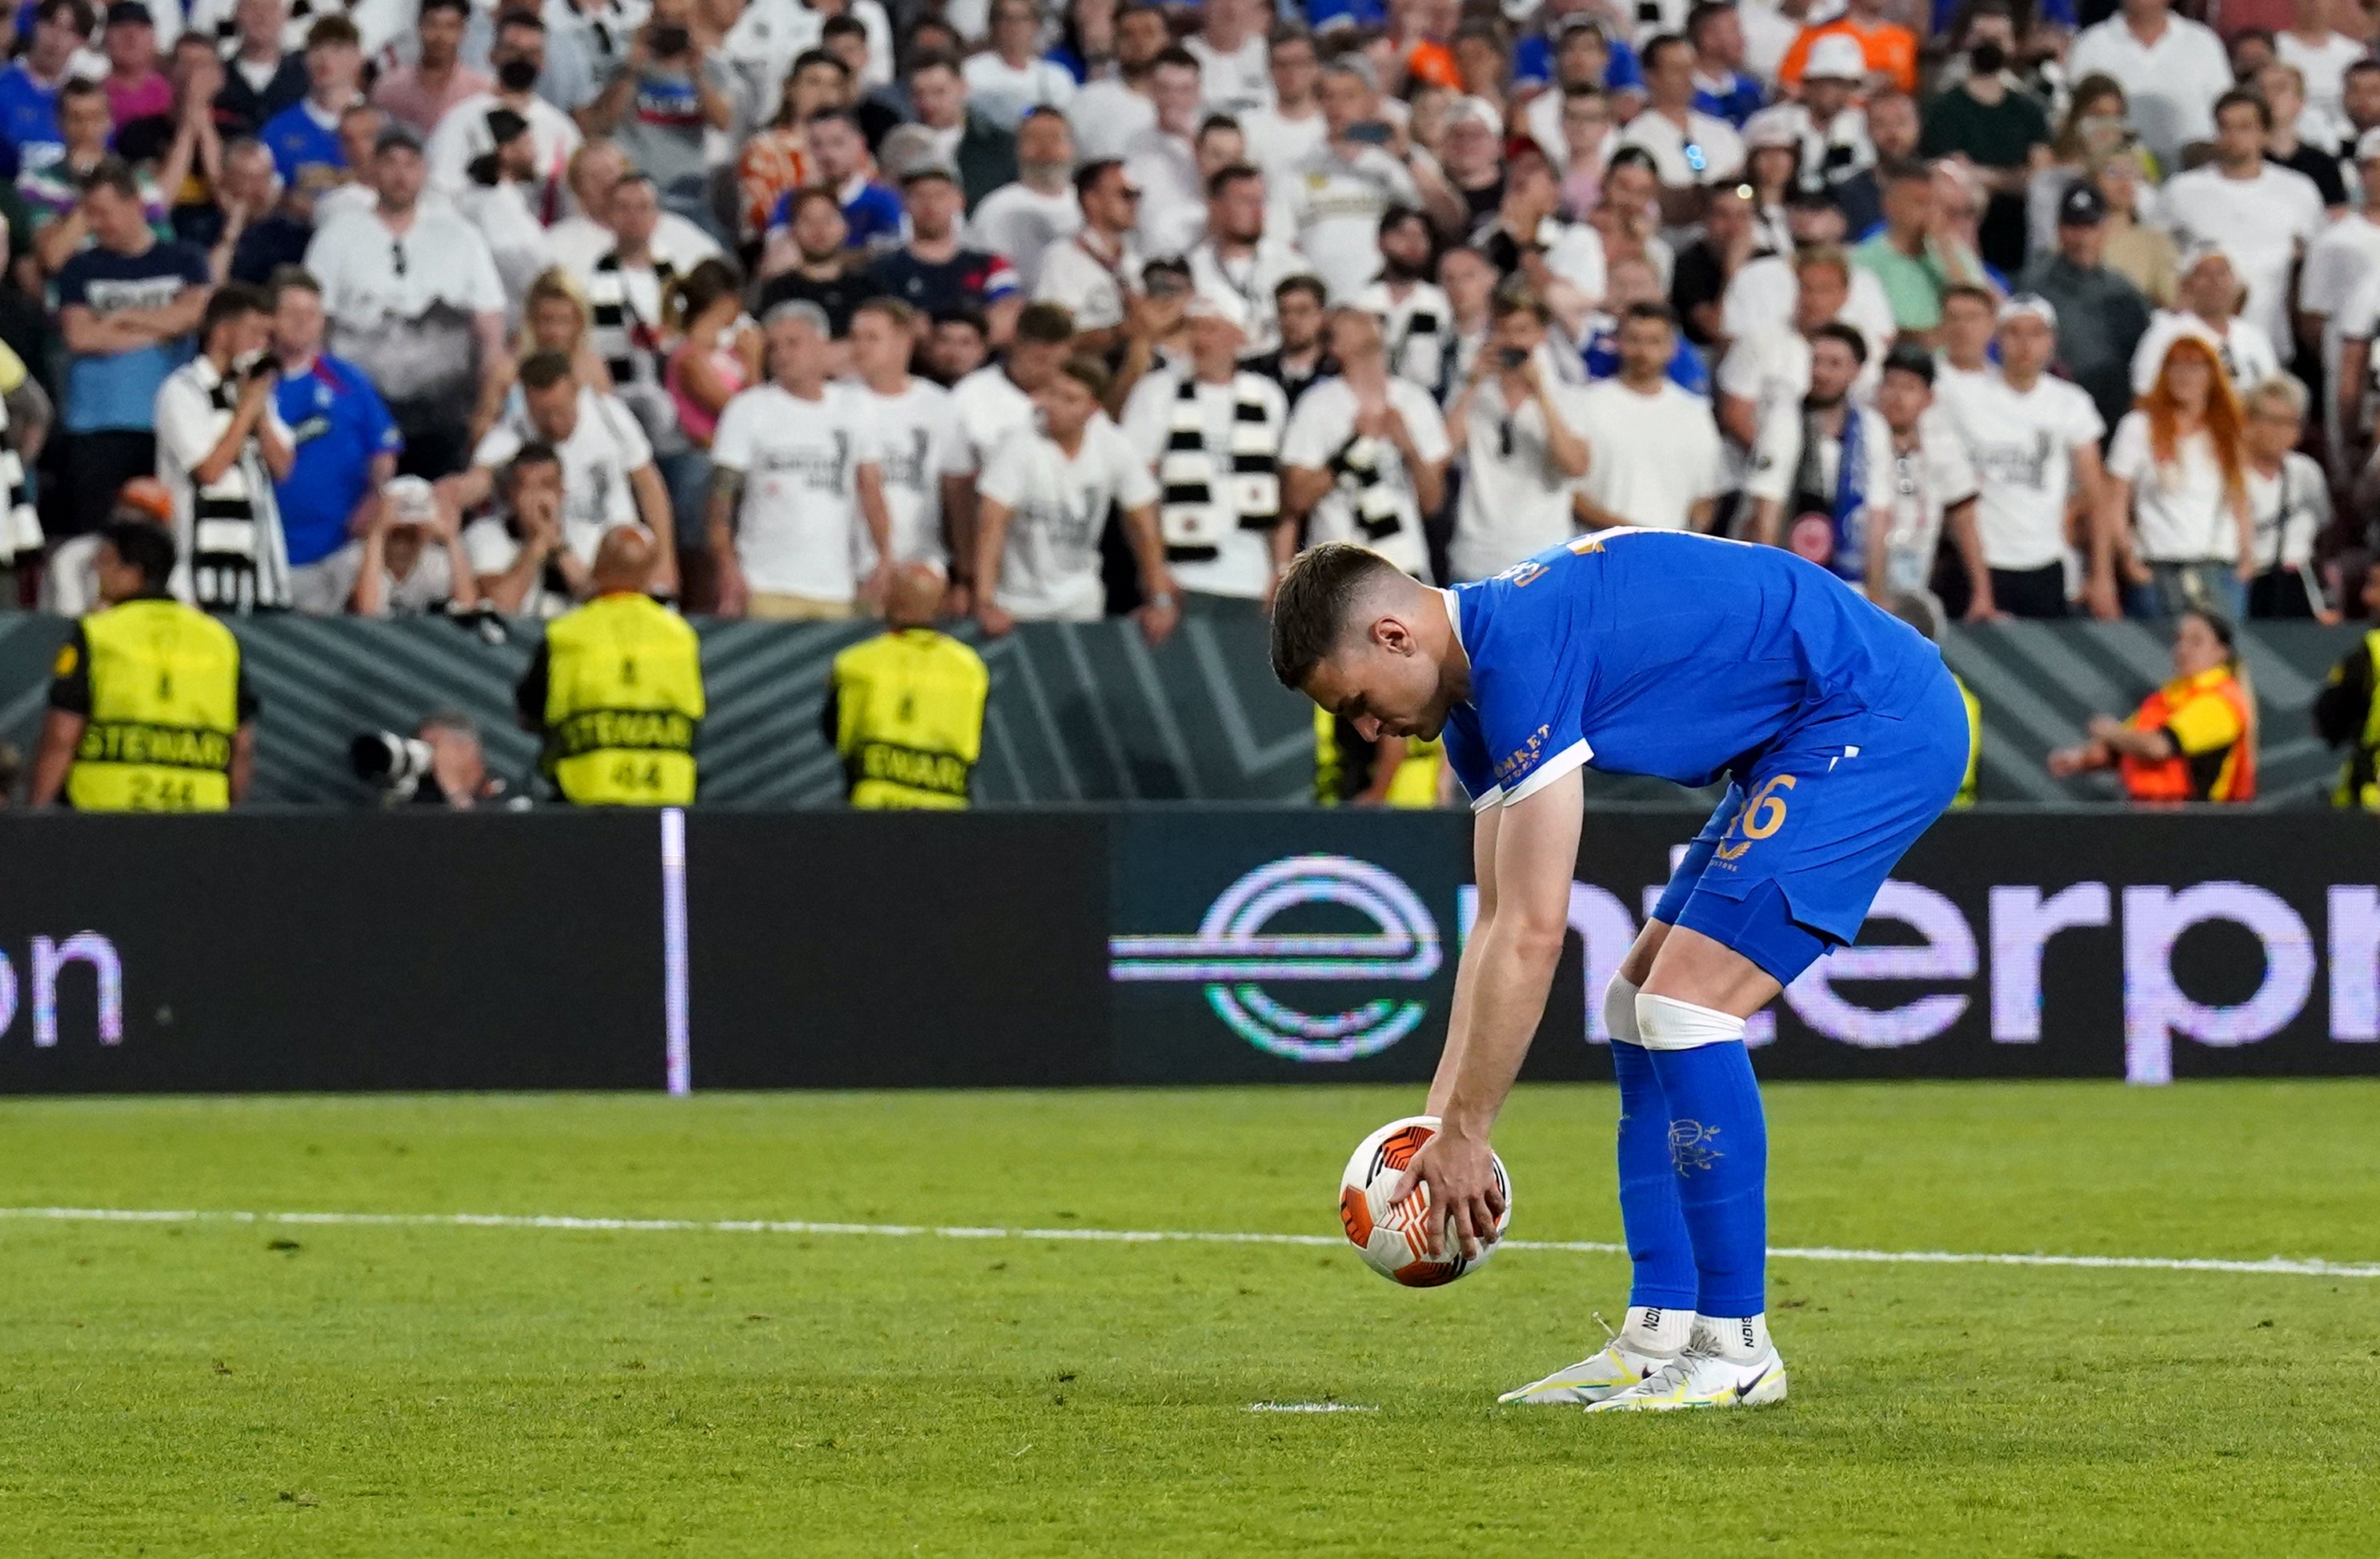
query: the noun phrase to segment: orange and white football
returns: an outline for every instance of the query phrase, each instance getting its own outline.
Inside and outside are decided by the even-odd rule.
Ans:
[[[1346,1236],[1370,1268],[1402,1285],[1422,1287],[1444,1285],[1484,1263],[1500,1242],[1511,1217],[1511,1184],[1500,1158],[1494,1158],[1494,1172],[1507,1205],[1495,1228],[1474,1260],[1463,1257],[1451,1225],[1430,1207],[1428,1187],[1420,1187],[1399,1203],[1388,1200],[1414,1156],[1439,1127],[1436,1116],[1413,1116],[1390,1122],[1364,1139],[1347,1163],[1340,1194],[1340,1211]]]

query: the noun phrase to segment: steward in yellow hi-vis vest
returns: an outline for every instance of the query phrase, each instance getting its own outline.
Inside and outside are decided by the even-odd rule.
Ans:
[[[2325,685],[2317,695],[2313,711],[2316,731],[2328,746],[2348,748],[2348,755],[2332,798],[2338,807],[2380,812],[2380,629],[2367,631],[2360,643],[2333,668]],[[2366,599],[2380,595],[2380,565],[2373,566]]]
[[[580,806],[680,806],[691,803],[698,788],[694,737],[706,711],[698,637],[681,616],[644,593],[652,574],[652,544],[640,529],[620,526],[602,537],[591,572],[598,597],[547,625],[545,638],[516,694],[522,724],[545,735],[541,766],[566,801]]]
[[[1403,754],[1386,777],[1385,786],[1378,786],[1379,749],[1361,737],[1352,723],[1318,707],[1315,711],[1316,771],[1314,798],[1318,805],[1371,804],[1401,809],[1429,809],[1439,805],[1439,779],[1443,765],[1442,743],[1413,737],[1386,739]]]
[[[1972,807],[1976,801],[1983,731],[1982,714],[1979,700],[1964,681],[1953,673],[1953,679],[1958,688],[1967,716],[1969,735],[1968,758],[1962,781],[1951,802],[1952,809]]]
[[[142,522],[119,519],[103,529],[95,561],[103,609],[83,619],[58,652],[30,798],[36,808],[64,796],[71,807],[87,811],[222,811],[244,794],[252,758],[255,701],[246,688],[238,642],[222,623],[165,593],[176,560],[174,542],[161,528]]]
[[[970,804],[972,770],[978,759],[989,689],[989,672],[974,649],[929,626],[943,591],[942,577],[929,566],[912,564],[896,571],[887,594],[888,631],[842,651],[835,658],[821,719],[824,735],[844,760],[848,802],[860,809],[965,809]]]

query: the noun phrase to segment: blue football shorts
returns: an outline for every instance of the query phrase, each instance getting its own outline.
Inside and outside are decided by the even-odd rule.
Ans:
[[[1865,710],[1820,717],[1798,728],[1737,779],[1677,866],[1652,917],[1668,924],[1690,928],[1743,955],[1785,985],[1831,948],[1854,942],[1873,899],[1903,853],[1950,803],[1963,779],[1970,747],[1965,704],[1945,667],[1921,696],[1898,717]]]

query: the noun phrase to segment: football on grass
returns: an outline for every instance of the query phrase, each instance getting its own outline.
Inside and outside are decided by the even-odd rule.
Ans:
[[[1449,1222],[1430,1205],[1428,1187],[1419,1187],[1401,1202],[1388,1200],[1414,1156],[1439,1127],[1437,1117],[1415,1116],[1393,1121],[1371,1134],[1356,1148],[1343,1173],[1339,1204],[1346,1236],[1369,1267],[1400,1285],[1422,1288],[1446,1284],[1486,1262],[1503,1236],[1511,1216],[1511,1186],[1500,1158],[1493,1158],[1493,1170],[1506,1207],[1475,1258],[1465,1259]]]

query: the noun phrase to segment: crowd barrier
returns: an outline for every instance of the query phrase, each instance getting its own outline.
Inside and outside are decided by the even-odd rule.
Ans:
[[[1463,816],[1221,807],[890,815],[732,812],[0,819],[0,1092],[995,1086],[1426,1079],[1441,1046],[1457,956],[1475,907]],[[1751,1033],[1762,1073],[1776,1078],[2194,1077],[2380,1072],[2380,854],[2370,818],[2325,814],[2134,815],[1991,809],[1939,821],[1888,884],[1859,944],[1818,964]],[[1593,809],[1571,897],[1572,936],[1524,1077],[1608,1078],[1597,999],[1698,815],[1621,805]]]
[[[1167,644],[1151,650],[1130,622],[1027,625],[1011,638],[982,644],[993,682],[977,798],[990,806],[1093,801],[1303,801],[1312,779],[1312,709],[1271,678],[1264,623],[1253,610],[1208,602]],[[351,738],[368,728],[410,731],[431,709],[459,708],[480,724],[496,770],[521,783],[531,773],[537,742],[514,725],[512,690],[537,640],[536,623],[470,627],[441,620],[384,623],[280,616],[234,620],[262,706],[255,798],[272,804],[360,806],[371,798],[346,767]],[[2047,750],[2078,740],[2092,714],[2128,713],[2171,671],[2164,639],[2150,625],[2079,623],[1952,628],[1944,653],[1978,697],[1985,717],[1981,790],[1985,799],[2068,805],[2114,794],[2104,776],[2061,784],[2043,772]],[[699,742],[705,807],[828,808],[842,799],[841,766],[820,729],[819,714],[832,654],[869,630],[860,626],[699,622],[711,712]],[[2335,779],[2338,760],[2313,737],[2306,713],[2327,669],[2357,640],[2357,628],[2252,622],[2240,640],[2262,711],[2260,807],[2316,806]],[[55,649],[69,628],[60,618],[0,614],[0,737],[30,752]],[[1676,800],[1680,793],[1661,782],[1588,776],[1594,793],[1611,799]]]

